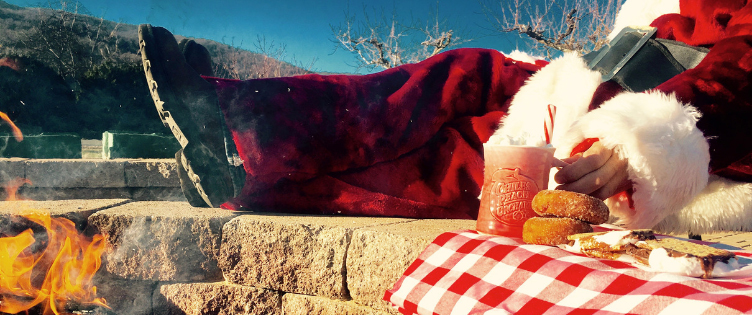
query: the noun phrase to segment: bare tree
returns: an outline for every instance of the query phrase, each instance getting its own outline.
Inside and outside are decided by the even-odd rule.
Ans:
[[[63,0],[56,4],[50,3],[48,8],[38,8],[38,20],[32,29],[20,39],[23,47],[29,55],[49,65],[60,75],[67,80],[77,81],[87,70],[100,63],[114,59],[119,55],[118,50],[117,23],[112,29],[108,29],[103,18],[94,18],[88,15],[88,11],[78,2],[70,2]]]
[[[291,63],[286,68],[284,60],[288,59],[287,57],[285,44],[278,44],[273,41],[268,42],[264,36],[257,36],[257,40],[254,44],[255,51],[262,56],[261,61],[255,66],[257,78],[276,77],[291,75],[297,75],[310,73],[317,59],[313,59],[309,64],[305,65],[298,63],[293,56]],[[288,68],[295,68],[291,70],[285,70]]]
[[[365,68],[372,69],[377,68],[388,69],[404,64],[418,62],[435,55],[453,46],[469,41],[457,35],[455,31],[450,28],[444,20],[439,19],[438,6],[427,23],[417,20],[406,22],[398,17],[395,11],[390,15],[386,15],[382,9],[379,19],[372,19],[364,7],[363,19],[357,21],[356,16],[345,13],[345,21],[343,25],[331,26],[335,39],[336,47],[344,49],[354,54],[357,59],[356,69]]]
[[[550,58],[555,55],[557,51],[564,52],[575,51],[583,54],[598,49],[607,43],[607,36],[611,31],[618,11],[621,5],[619,1],[613,0],[550,0],[546,1],[522,0],[507,1],[503,0],[483,0],[481,4],[485,16],[493,31],[506,33],[515,32],[526,38],[532,39],[531,52],[541,53]]]
[[[282,44],[278,44],[273,41],[267,41],[264,36],[258,36],[254,45],[255,52],[251,52],[239,47],[243,45],[242,41],[237,47],[233,38],[230,43],[223,47],[218,47],[212,55],[214,62],[214,72],[216,76],[235,79],[250,79],[289,76],[311,73],[316,60],[314,59],[309,63],[304,65],[296,61],[293,56],[292,61],[287,62],[286,45]]]

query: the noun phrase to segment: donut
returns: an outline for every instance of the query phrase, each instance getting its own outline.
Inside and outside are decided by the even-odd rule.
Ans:
[[[606,223],[609,217],[609,209],[602,200],[588,195],[574,192],[559,190],[542,190],[535,195],[532,201],[532,208],[538,215],[546,217],[548,216],[563,217],[578,219],[595,225]]]
[[[529,244],[546,245],[550,245],[554,246],[567,243],[569,242],[567,236],[580,233],[588,233],[593,231],[592,227],[587,223],[580,220],[569,218],[545,217],[534,217],[527,220],[523,226],[523,241]]]

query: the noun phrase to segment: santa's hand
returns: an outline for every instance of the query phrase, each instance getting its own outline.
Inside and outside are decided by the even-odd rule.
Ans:
[[[614,150],[606,148],[599,142],[595,142],[589,149],[583,152],[561,161],[571,164],[562,167],[554,177],[556,183],[561,184],[557,189],[572,191],[587,194],[601,199],[605,199],[615,194],[625,190],[630,186],[627,170],[627,161],[621,158]]]

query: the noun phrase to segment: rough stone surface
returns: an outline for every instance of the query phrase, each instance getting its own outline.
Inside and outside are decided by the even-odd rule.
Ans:
[[[282,304],[283,314],[288,315],[326,315],[330,314],[347,315],[388,315],[393,313],[382,312],[378,310],[357,304],[351,301],[334,300],[326,298],[288,293],[282,297]]]
[[[77,159],[49,159],[47,160],[28,160],[26,167],[26,178],[32,181],[34,187],[107,187],[111,188],[126,187],[124,173],[124,161],[81,160]]]
[[[276,291],[243,286],[222,282],[212,283],[172,284],[161,285],[155,297],[155,314],[178,314],[195,315],[214,314],[221,315],[250,314],[269,315],[282,314],[281,307],[281,293]]]
[[[126,187],[181,187],[176,170],[177,164],[175,160],[163,159],[147,159],[143,160],[126,160],[124,166]]]
[[[405,223],[364,228],[357,230],[353,233],[351,244],[347,256],[347,283],[350,294],[354,301],[378,309],[386,311],[392,310],[388,302],[383,300],[384,292],[392,288],[394,284],[402,275],[407,268],[430,243],[441,233],[454,230],[474,229],[476,220],[419,220]]]
[[[0,158],[0,185],[3,185],[7,182],[16,178],[25,178],[26,159],[20,158]]]
[[[57,200],[80,199],[129,199],[137,201],[186,201],[185,197],[182,191],[179,187],[154,187],[98,188],[53,188],[49,187],[41,188],[26,185],[22,187],[17,194],[23,198],[34,200]]]
[[[142,188],[129,188],[130,199],[138,201],[186,201],[185,195],[183,193],[180,187],[146,187]]]
[[[345,258],[352,231],[361,227],[412,221],[408,219],[331,216],[321,216],[254,214],[238,217],[227,223],[224,229],[221,252],[220,266],[228,282],[267,288],[287,292],[328,297],[345,300],[350,298],[345,283],[346,279]]]
[[[187,202],[133,202],[121,206],[101,211],[89,217],[89,223],[99,229],[114,250],[106,256],[108,271],[123,278],[159,281],[207,281],[220,280],[222,276],[217,264],[223,225],[235,215],[227,210],[191,207]]]
[[[53,217],[62,217],[71,220],[76,224],[78,229],[82,231],[86,228],[88,217],[98,211],[130,202],[124,199],[108,200],[71,200],[49,201],[29,201],[25,200],[17,201],[0,201],[0,232],[6,230],[12,234],[12,230],[19,232],[28,228],[28,223],[21,220],[15,219],[11,216],[34,210],[47,212]]]
[[[149,315],[153,314],[153,304],[152,304],[154,292],[157,286],[157,282],[151,281],[128,280],[117,277],[106,272],[101,272],[92,280],[97,287],[97,296],[105,299],[112,312],[119,315]]]
[[[131,199],[131,192],[128,188],[84,187],[66,188],[52,187],[23,186],[18,193],[23,198],[27,198],[33,200],[48,200],[89,199]]]

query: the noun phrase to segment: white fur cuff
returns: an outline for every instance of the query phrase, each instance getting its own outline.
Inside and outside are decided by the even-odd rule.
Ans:
[[[695,126],[700,114],[692,107],[681,104],[675,97],[656,92],[652,93],[623,93],[604,103],[601,107],[586,114],[568,132],[566,138],[558,148],[568,152],[585,138],[598,138],[606,148],[616,148],[621,156],[627,159],[629,176],[634,188],[633,199],[635,210],[616,200],[608,200],[612,213],[620,218],[619,223],[623,223],[629,228],[652,228],[668,216],[675,214],[693,199],[708,183],[709,147],[701,131]]]
[[[695,234],[701,234],[718,231],[752,231],[752,206],[752,183],[737,182],[717,176],[711,174],[709,183],[698,197],[680,211],[667,217],[654,228],[664,233],[682,233],[691,232]]]

